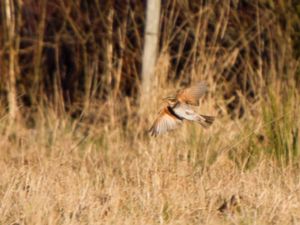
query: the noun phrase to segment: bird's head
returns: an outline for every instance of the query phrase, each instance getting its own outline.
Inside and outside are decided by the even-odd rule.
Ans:
[[[163,98],[163,101],[167,102],[169,106],[171,106],[172,107],[176,105],[177,101],[176,97],[172,96],[167,96],[169,97]]]

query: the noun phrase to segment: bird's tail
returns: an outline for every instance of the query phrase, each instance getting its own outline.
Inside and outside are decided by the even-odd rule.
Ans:
[[[199,125],[201,125],[205,128],[207,128],[211,126],[215,119],[216,118],[212,116],[200,115],[199,116],[198,122],[201,124]]]

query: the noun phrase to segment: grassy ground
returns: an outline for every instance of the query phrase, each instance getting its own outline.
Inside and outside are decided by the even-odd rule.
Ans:
[[[294,148],[299,149],[299,144],[294,139],[295,128],[299,126],[299,119],[288,113],[282,118],[279,108],[277,117],[272,118],[272,107],[263,107],[266,103],[257,103],[258,115],[239,120],[233,120],[226,116],[219,117],[211,128],[204,130],[196,124],[185,124],[178,130],[157,138],[151,138],[143,132],[150,124],[138,122],[129,117],[127,125],[122,126],[115,122],[93,123],[83,120],[70,121],[69,117],[60,116],[51,109],[37,112],[35,128],[27,128],[22,122],[10,127],[2,127],[0,142],[1,153],[0,158],[1,169],[0,178],[0,224],[300,224],[300,192],[299,165],[296,155],[289,157]],[[202,103],[203,112],[213,115],[213,99]],[[276,150],[273,141],[278,147],[282,141],[282,147]],[[4,116],[0,124],[7,124]],[[285,150],[289,153],[276,152]]]

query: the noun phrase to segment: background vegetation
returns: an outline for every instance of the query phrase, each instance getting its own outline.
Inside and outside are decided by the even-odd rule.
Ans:
[[[300,76],[299,64],[300,28],[300,2],[291,0],[258,0],[254,1],[238,0],[214,1],[162,1],[159,48],[156,71],[153,77],[153,89],[145,112],[140,115],[141,72],[145,22],[146,1],[56,0],[27,1],[17,0],[3,0],[0,4],[1,15],[0,26],[0,106],[0,166],[0,224],[247,224],[300,224],[299,136],[300,120],[299,98]],[[149,138],[147,131],[161,106],[160,99],[178,88],[186,86],[200,80],[208,81],[210,90],[203,100],[199,110],[204,114],[212,114],[218,118],[208,131],[194,124],[186,124],[179,130],[155,139]]]

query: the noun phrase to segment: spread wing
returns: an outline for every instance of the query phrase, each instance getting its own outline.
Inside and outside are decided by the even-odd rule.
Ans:
[[[198,106],[200,97],[202,97],[207,91],[207,84],[204,82],[200,82],[188,88],[183,89],[178,91],[176,97],[178,100],[179,101],[188,104]]]
[[[172,130],[176,128],[179,123],[180,125],[181,121],[182,120],[180,120],[170,112],[166,106],[159,114],[149,131],[151,136],[156,136],[164,133],[170,130]]]

